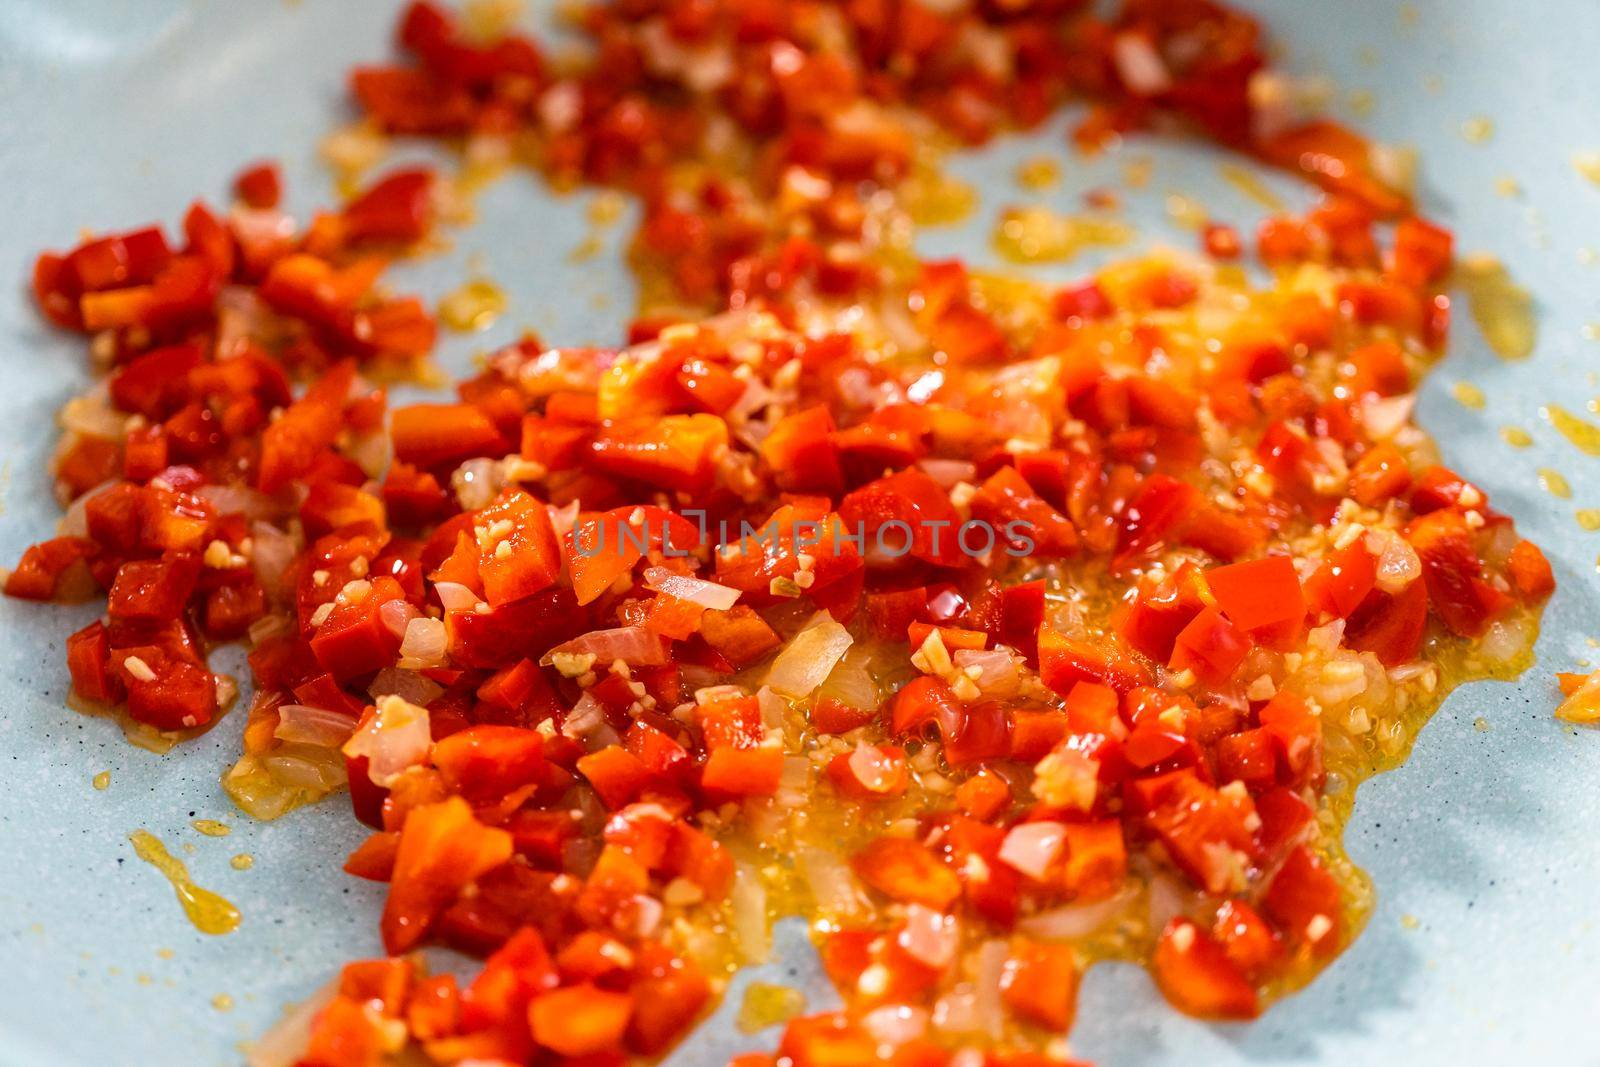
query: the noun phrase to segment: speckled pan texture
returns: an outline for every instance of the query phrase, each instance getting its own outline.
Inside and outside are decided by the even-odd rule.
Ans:
[[[1399,6],[1384,0],[1250,2],[1264,14],[1294,73],[1327,75],[1334,108],[1382,139],[1421,149],[1425,209],[1456,231],[1461,249],[1493,251],[1537,298],[1540,336],[1534,356],[1518,364],[1499,361],[1462,313],[1451,353],[1422,390],[1421,422],[1441,440],[1444,453],[1550,552],[1561,586],[1546,614],[1538,665],[1517,684],[1472,684],[1456,692],[1424,733],[1409,764],[1364,786],[1348,835],[1352,855],[1373,873],[1380,902],[1366,933],[1310,988],[1249,1025],[1202,1025],[1168,1010],[1135,967],[1102,965],[1085,980],[1074,1047],[1104,1065],[1600,1063],[1600,738],[1553,722],[1554,672],[1600,658],[1599,535],[1581,530],[1574,511],[1600,505],[1600,464],[1557,435],[1540,411],[1553,402],[1581,414],[1600,392],[1600,187],[1579,175],[1572,156],[1600,149],[1600,6],[1593,0],[1439,0]],[[129,747],[115,725],[66,710],[62,639],[92,612],[4,601],[0,619],[0,1065],[235,1065],[243,1042],[325,981],[343,959],[374,953],[381,889],[337,869],[361,833],[341,799],[262,825],[234,812],[217,779],[238,748],[242,713],[166,757]],[[354,61],[387,53],[395,1],[0,0],[0,413],[0,556],[9,562],[57,521],[45,471],[58,405],[87,380],[81,343],[44,326],[22,287],[33,252],[72,244],[79,232],[176,218],[195,194],[219,199],[239,165],[266,155],[283,160],[296,212],[332,199],[330,179],[316,162],[316,141],[347,114],[341,72]],[[394,284],[437,298],[469,275],[469,261],[508,291],[512,311],[484,335],[447,338],[443,361],[451,370],[530,325],[555,342],[615,341],[633,300],[612,227],[602,255],[574,263],[570,253],[590,234],[583,194],[555,197],[526,175],[511,175],[481,196],[478,225],[457,235],[450,252],[401,267]],[[964,226],[925,232],[925,251],[995,265],[986,237],[1003,207],[1041,196],[1070,211],[1087,188],[1118,186],[1130,158],[1154,162],[1149,186],[1125,194],[1142,243],[1193,243],[1170,219],[1169,196],[1188,195],[1220,219],[1251,227],[1263,209],[1219,174],[1220,153],[1141,137],[1091,162],[1068,158],[1063,120],[953,165],[983,192],[982,210]],[[134,856],[127,834],[143,826],[165,839],[201,882],[238,902],[244,922],[230,937],[204,937],[187,924],[166,881]],[[720,1015],[690,1038],[671,1063],[709,1066],[762,1040],[733,1029],[739,984]],[[801,932],[789,928],[763,978],[806,986],[817,1004],[827,999]],[[1045,152],[1061,157],[1067,179],[1049,194],[1023,193],[1013,181],[1018,163]],[[1539,468],[1559,470],[1572,484],[1570,500],[1541,490]],[[1457,382],[1477,384],[1488,402],[1472,409],[1452,397]],[[1264,179],[1291,204],[1309,199],[1292,180]],[[1512,449],[1500,437],[1503,426],[1525,428],[1534,446]],[[227,821],[229,837],[201,836],[191,818]],[[1094,265],[1089,256],[1046,270],[1063,278]]]

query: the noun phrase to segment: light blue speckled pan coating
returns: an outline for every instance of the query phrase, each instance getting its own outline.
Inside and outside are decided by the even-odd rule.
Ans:
[[[1600,460],[1585,458],[1541,422],[1540,404],[1557,400],[1578,411],[1596,394],[1600,344],[1581,337],[1583,324],[1600,321],[1600,268],[1582,262],[1582,248],[1600,248],[1600,192],[1569,165],[1574,151],[1600,148],[1600,8],[1591,0],[1434,0],[1405,11],[1383,0],[1335,3],[1259,2],[1297,73],[1329,73],[1343,90],[1369,90],[1376,105],[1362,123],[1377,136],[1422,148],[1427,209],[1457,231],[1462,248],[1493,250],[1538,297],[1542,334],[1533,360],[1501,364],[1462,314],[1453,352],[1424,388],[1420,420],[1441,439],[1445,454],[1550,551],[1562,586],[1547,612],[1539,666],[1521,684],[1476,684],[1456,693],[1425,732],[1409,765],[1364,787],[1350,831],[1350,852],[1373,873],[1380,904],[1362,939],[1311,988],[1248,1026],[1206,1026],[1173,1014],[1133,967],[1099,967],[1085,981],[1075,1043],[1103,1064],[1600,1064],[1600,842],[1600,739],[1553,723],[1551,670],[1575,668],[1600,630],[1594,572],[1600,537],[1577,528],[1574,508],[1600,505]],[[259,826],[234,813],[216,780],[238,747],[242,713],[166,758],[128,747],[115,726],[66,711],[62,639],[91,613],[3,602],[0,687],[0,1063],[19,1067],[238,1063],[238,1045],[323,982],[343,959],[375,952],[380,888],[340,875],[337,864],[361,835],[342,799]],[[44,472],[57,405],[87,380],[82,344],[44,327],[22,291],[33,252],[71,245],[80,231],[177,218],[196,193],[220,200],[239,165],[268,154],[284,160],[296,211],[330,201],[329,177],[315,163],[315,143],[344,112],[342,72],[353,61],[387,54],[393,1],[0,0],[0,278],[9,279],[0,300],[0,556],[9,563],[57,519]],[[611,250],[583,265],[566,258],[587,232],[583,195],[557,199],[519,174],[482,196],[480,225],[459,235],[448,254],[400,269],[398,283],[436,297],[464,278],[471,256],[512,295],[512,312],[483,337],[446,340],[449,367],[531,325],[556,342],[614,341],[631,303],[631,281]],[[1162,209],[1169,190],[1194,196],[1219,218],[1252,225],[1260,209],[1218,177],[1216,152],[1141,140],[1094,162],[1067,161],[1067,182],[1050,199],[1068,209],[1088,187],[1116,186],[1130,154],[1154,158],[1154,181],[1128,201],[1146,242],[1191,243]],[[985,239],[992,213],[1023,198],[1010,179],[1018,162],[1044,151],[1066,157],[1060,124],[957,165],[985,191],[983,216],[962,229],[926,233],[926,251],[992,263]],[[134,858],[125,835],[140,826],[196,851],[185,858],[199,881],[238,901],[245,920],[234,936],[207,939],[186,924],[165,881]],[[693,1037],[673,1063],[708,1066],[755,1042],[732,1029],[728,1011]],[[817,990],[810,951],[792,936],[776,972]],[[1570,502],[1540,492],[1535,468],[1562,470],[1575,490]],[[1488,408],[1466,411],[1448,395],[1458,378],[1483,387]],[[232,837],[209,839],[188,828],[191,815],[231,822]],[[1538,445],[1518,452],[1499,442],[1499,427],[1526,427]],[[1477,115],[1493,119],[1493,138],[1469,144],[1459,126]],[[1267,179],[1291,202],[1307,199],[1295,182]],[[1522,197],[1496,195],[1501,177],[1518,181]],[[235,852],[254,854],[254,870],[231,869]],[[97,793],[90,779],[109,768],[111,789]],[[211,1008],[217,993],[233,997],[231,1013]]]

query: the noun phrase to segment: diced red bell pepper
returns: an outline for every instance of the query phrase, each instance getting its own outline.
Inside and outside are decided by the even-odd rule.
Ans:
[[[666,1048],[693,1023],[711,996],[711,984],[696,965],[659,945],[648,942],[638,948],[631,991],[634,1002],[634,1010],[628,1026],[627,1037],[629,1047],[647,1055],[656,1053]]]
[[[1277,749],[1279,764],[1286,772],[1289,784],[1300,785],[1321,780],[1323,739],[1320,721],[1302,699],[1285,689],[1276,694],[1257,714],[1262,727],[1273,739]]]
[[[913,679],[896,692],[889,704],[889,721],[891,732],[898,737],[918,731],[931,722],[941,724],[954,723],[959,720],[960,704],[946,683],[932,676],[922,675]]]
[[[1152,677],[1148,668],[1111,636],[1095,640],[1070,637],[1049,625],[1042,625],[1039,634],[1040,676],[1045,685],[1059,693],[1066,694],[1077,682],[1086,681],[1101,683],[1121,692],[1149,683]]]
[[[399,67],[356,67],[350,74],[352,92],[369,117],[385,130],[403,134],[440,134],[462,132],[471,123],[475,108],[472,96],[460,87],[448,84],[425,71]]]
[[[1471,529],[1460,512],[1453,509],[1441,509],[1413,519],[1404,532],[1421,560],[1423,577],[1431,606],[1450,631],[1465,637],[1476,637],[1483,633],[1492,618],[1506,606],[1507,598],[1482,577],[1482,564],[1475,548]]]
[[[652,772],[635,756],[618,745],[611,745],[580,758],[577,762],[577,770],[587,778],[606,806],[614,811],[634,800],[651,780]]]
[[[239,173],[234,180],[234,190],[239,199],[252,209],[271,209],[278,206],[282,193],[282,183],[281,174],[276,163],[269,161],[253,165]]]
[[[872,842],[854,856],[851,862],[856,874],[870,886],[892,899],[904,903],[918,903],[943,912],[961,895],[962,886],[955,873],[919,842],[903,838],[883,837]]]
[[[479,553],[477,568],[486,600],[493,607],[528,597],[552,585],[560,574],[562,562],[559,545],[545,504],[520,489],[506,489],[494,503],[480,512],[474,526],[483,533],[478,538]]]
[[[1282,944],[1279,935],[1256,910],[1242,900],[1234,899],[1225,902],[1218,910],[1211,929],[1212,936],[1223,948],[1228,957],[1248,980],[1258,980],[1280,960],[1283,954]]]
[[[601,471],[673,490],[695,493],[708,489],[715,478],[715,461],[728,442],[727,424],[716,415],[701,414],[669,415],[654,419],[618,421],[602,428],[596,438],[591,453],[594,465]]]
[[[822,734],[843,734],[862,726],[876,718],[876,711],[872,709],[860,709],[848,706],[831,697],[821,696],[816,699],[810,714],[811,724]]]
[[[1381,507],[1387,500],[1400,496],[1411,485],[1411,473],[1403,455],[1391,444],[1384,442],[1375,445],[1362,455],[1350,469],[1350,493],[1355,500],[1367,507]]]
[[[133,560],[122,565],[108,596],[108,613],[113,619],[134,622],[160,622],[179,618],[185,609],[200,573],[201,560],[189,553],[170,553],[157,560]]]
[[[1206,582],[1219,608],[1234,625],[1245,631],[1254,632],[1299,621],[1305,614],[1305,600],[1294,562],[1287,556],[1275,556],[1213,568],[1205,572]]]
[[[711,752],[702,771],[701,782],[702,788],[717,794],[733,796],[769,796],[777,791],[782,774],[784,755],[781,748],[763,746],[754,748],[723,747]]]
[[[337,601],[310,641],[311,650],[323,668],[342,681],[394,664],[402,639],[383,619],[383,608],[389,601],[405,601],[404,589],[392,578],[384,576],[372,580],[363,595]]]
[[[1065,858],[1060,867],[1060,883],[1075,899],[1090,900],[1112,895],[1123,885],[1127,872],[1128,856],[1122,823],[1118,818],[1090,822],[1065,824],[1063,831],[1066,843]]]
[[[523,1015],[534,998],[557,987],[559,977],[544,940],[537,929],[530,925],[518,930],[489,956],[482,969],[461,995],[461,1023],[468,1029],[502,1026],[512,1022],[520,1029]]]
[[[1065,1033],[1070,1030],[1075,1016],[1079,973],[1075,954],[1071,945],[1020,939],[1013,940],[1002,972],[1001,996],[1008,1008],[1026,1021],[1046,1028],[1054,1033]]]
[[[413,243],[426,236],[434,217],[433,194],[435,176],[431,170],[424,168],[409,168],[389,174],[361,193],[344,208],[342,215],[347,239],[354,243],[367,241]]]
[[[1376,575],[1375,560],[1361,537],[1343,548],[1333,550],[1317,567],[1305,584],[1305,598],[1311,609],[1340,618],[1349,618],[1375,587]]]
[[[109,641],[104,623],[97,620],[69,637],[67,643],[67,660],[74,692],[82,699],[105,705],[121,703],[126,691],[121,680],[111,668]]]
[[[863,486],[846,496],[839,505],[839,514],[852,537],[859,531],[866,537],[867,557],[893,562],[906,556],[947,567],[960,566],[964,560],[956,535],[963,521],[946,493],[932,478],[917,468],[908,468]]]
[[[509,446],[492,420],[479,408],[470,404],[418,404],[395,408],[391,414],[391,434],[397,460],[425,469],[455,465],[466,459],[478,456],[499,456],[510,450]]]
[[[403,823],[390,890],[383,913],[381,926],[385,950],[396,955],[418,945],[437,917],[465,887],[512,856],[512,838],[506,831],[479,824],[467,802],[457,796],[413,809]]]
[[[1391,274],[1403,283],[1419,287],[1432,284],[1440,280],[1449,270],[1453,257],[1454,238],[1451,232],[1413,214],[1400,220],[1395,227],[1394,246],[1389,268]]]
[[[1394,667],[1415,661],[1419,655],[1427,626],[1429,596],[1425,582],[1417,579],[1396,594],[1390,595],[1374,589],[1362,604],[1347,620],[1345,643],[1354,649],[1373,653],[1387,667]]]
[[[341,428],[341,414],[354,377],[353,364],[341,363],[332,368],[278,419],[268,426],[262,437],[258,485],[263,492],[274,493],[310,469],[318,454],[335,440]]]
[[[1301,846],[1290,853],[1268,887],[1262,902],[1264,912],[1298,943],[1309,944],[1316,955],[1326,955],[1336,950],[1342,938],[1341,902],[1342,898],[1338,883],[1308,847]]]
[[[5,595],[23,599],[49,600],[69,592],[84,592],[80,587],[89,581],[88,573],[80,565],[97,551],[94,543],[83,538],[59,537],[29,546],[16,567],[5,580]],[[70,577],[75,568],[82,572],[84,582],[71,582]]]
[[[1505,564],[1506,572],[1514,589],[1525,601],[1536,602],[1545,598],[1555,590],[1555,582],[1551,565],[1537,545],[1525,539],[1517,542],[1508,556]]]
[[[543,736],[535,730],[495,725],[476,725],[452,734],[436,742],[430,757],[451,789],[470,798],[495,799],[523,786],[533,784],[540,780],[545,765]]]
[[[1251,640],[1215,608],[1208,607],[1200,612],[1177,636],[1169,666],[1176,670],[1191,669],[1200,679],[1213,683],[1225,682],[1244,660],[1251,647]]]
[[[535,998],[529,1008],[529,1023],[535,1042],[564,1056],[581,1057],[621,1049],[634,1004],[633,998],[627,994],[608,991],[587,983],[553,990]]]
[[[1020,545],[1025,540],[1033,545],[1029,555],[1052,558],[1076,556],[1079,546],[1079,539],[1072,521],[1038,496],[1013,465],[1000,468],[981,486],[971,503],[973,517],[990,524],[1006,541]]]
[[[1385,185],[1375,176],[1370,155],[1370,146],[1364,138],[1336,123],[1325,120],[1315,120],[1275,134],[1256,143],[1255,149],[1267,162],[1304,174],[1330,191],[1354,198],[1380,216],[1396,215],[1406,210],[1409,201],[1403,194]]]
[[[160,646],[117,647],[111,654],[112,666],[127,692],[127,707],[131,718],[164,730],[177,730],[207,726],[214,717],[218,708],[215,679],[207,669],[186,658],[178,658]]]
[[[1151,963],[1153,977],[1167,1000],[1185,1013],[1203,1018],[1248,1019],[1256,1017],[1261,1011],[1257,994],[1221,945],[1187,918],[1172,919],[1160,936]]]
[[[775,481],[780,488],[793,492],[813,492],[831,495],[838,493],[843,483],[837,446],[833,442],[834,421],[826,405],[819,405],[786,415],[776,423],[761,445],[761,455],[773,472]]]

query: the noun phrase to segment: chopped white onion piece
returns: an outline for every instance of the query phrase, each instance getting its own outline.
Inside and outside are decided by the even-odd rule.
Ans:
[[[895,1047],[922,1038],[928,1029],[929,1015],[925,1009],[904,1005],[889,1004],[872,1010],[862,1017],[862,1025],[880,1044]]]
[[[1141,33],[1120,33],[1112,41],[1112,57],[1119,76],[1127,88],[1138,95],[1154,96],[1171,88],[1172,79],[1163,60],[1148,37]]]
[[[376,713],[350,739],[343,747],[343,752],[350,757],[366,757],[369,762],[368,776],[374,784],[387,788],[406,770],[426,760],[432,745],[428,710],[394,695],[378,698]]]
[[[1051,865],[1060,853],[1065,843],[1065,828],[1061,823],[1050,821],[1038,821],[1020,824],[1009,831],[1001,845],[999,859],[1015,870],[1039,881],[1043,880]]]
[[[281,741],[302,743],[325,748],[338,748],[344,744],[355,730],[356,722],[347,713],[299,704],[285,704],[278,707],[279,722],[273,736]]]
[[[819,612],[804,629],[797,633],[778,654],[771,665],[766,684],[779,693],[797,699],[808,695],[823,683],[854,642],[846,629],[825,612]]]
[[[1006,942],[997,939],[984,942],[977,951],[974,984],[974,1005],[977,1024],[986,1032],[996,1038],[1001,1035],[1005,1022],[1001,993],[1001,985],[1009,952]]]
[[[396,696],[408,703],[426,707],[444,691],[443,687],[413,670],[396,667],[389,667],[379,670],[368,687],[368,694],[375,701],[387,696]]]
[[[645,570],[644,575],[647,587],[710,610],[725,611],[734,606],[740,597],[742,591],[730,587],[680,574],[665,567],[650,567]]]
[[[419,613],[415,606],[402,598],[385,601],[379,608],[379,619],[394,636],[403,640],[412,620],[418,617]]]
[[[246,1059],[247,1067],[293,1067],[302,1060],[309,1046],[312,1025],[319,1014],[337,995],[339,988],[338,978],[330,981],[305,1000],[291,1007],[280,1021],[275,1024],[250,1046]]]
[[[919,461],[917,466],[944,489],[948,490],[961,482],[973,482],[976,478],[976,465],[967,461],[931,458]]]
[[[588,692],[584,691],[564,718],[561,731],[563,735],[576,740],[584,739],[607,724],[604,706]]]
[[[899,944],[907,953],[930,967],[942,970],[954,961],[960,942],[960,930],[957,918],[913,902],[907,908],[905,924],[898,936]]]
[[[1019,661],[1016,655],[1008,649],[999,648],[983,650],[961,649],[952,654],[952,662],[956,668],[969,676],[983,695],[992,698],[1002,698],[1015,695],[1020,686]],[[971,668],[976,668],[976,677],[972,676]]]
[[[239,514],[254,521],[277,514],[280,509],[272,498],[256,490],[241,485],[204,485],[195,490],[195,495],[206,501],[221,515]]]
[[[1409,422],[1416,400],[1415,394],[1403,394],[1390,397],[1369,397],[1363,400],[1359,409],[1361,421],[1370,436],[1377,440],[1386,440],[1392,437]]]
[[[866,901],[851,869],[837,854],[823,849],[802,847],[796,852],[800,868],[819,910],[828,917],[840,917],[853,915],[861,911]]]
[[[283,578],[299,549],[297,539],[268,523],[259,521],[252,524],[251,531],[252,550],[251,563],[260,584],[269,595],[283,592]]]
[[[597,667],[608,667],[615,661],[620,660],[630,666],[658,666],[667,662],[666,649],[660,637],[641,626],[628,626],[588,632],[548,651],[539,661],[542,666],[550,665],[557,654],[584,655],[593,653]]]
[[[307,746],[296,743],[288,743],[262,758],[262,764],[274,778],[290,787],[307,791],[316,796],[323,795],[346,783],[344,760],[335,755],[336,750],[319,746]]]
[[[829,697],[849,707],[861,710],[876,709],[880,703],[878,682],[869,669],[872,656],[869,648],[863,645],[852,645],[830,673],[816,692],[817,697]]]
[[[436,582],[433,587],[442,607],[447,611],[473,611],[480,601],[476,594],[466,585],[453,582]]]
[[[428,667],[438,667],[444,664],[447,645],[447,636],[443,620],[422,616],[410,618],[406,627],[399,654],[407,666],[413,669]]]
[[[770,951],[770,926],[767,907],[767,894],[759,875],[753,866],[740,863],[737,868],[729,899],[730,920],[742,956],[747,963],[760,963],[768,958]]]
[[[894,784],[896,764],[884,751],[876,746],[863,742],[858,744],[847,760],[852,773],[863,788],[874,793],[886,793]]]
[[[1113,896],[1092,902],[1067,904],[1040,912],[1022,919],[1018,925],[1019,930],[1029,935],[1049,940],[1070,940],[1086,936],[1098,930],[1125,908],[1134,894],[1134,890],[1125,890]]]

